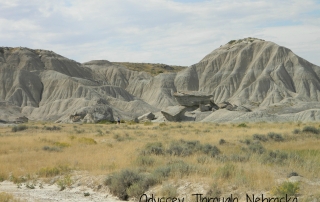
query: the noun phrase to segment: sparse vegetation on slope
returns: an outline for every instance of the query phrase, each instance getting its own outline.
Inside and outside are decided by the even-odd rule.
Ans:
[[[152,75],[157,75],[161,73],[172,72],[178,72],[186,68],[186,66],[168,65],[164,64],[152,63],[140,63],[122,62],[114,62],[112,63],[122,65],[124,66],[131,70],[138,71],[144,71],[149,73]]]

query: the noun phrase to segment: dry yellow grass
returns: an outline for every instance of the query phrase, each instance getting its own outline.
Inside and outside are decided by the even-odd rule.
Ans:
[[[320,147],[320,139],[314,135],[300,134],[292,134],[293,129],[303,129],[305,125],[319,127],[316,123],[305,124],[297,123],[250,123],[245,127],[240,127],[236,124],[190,123],[167,123],[164,127],[155,122],[151,125],[137,124],[130,125],[126,124],[117,125],[113,124],[85,124],[81,125],[42,123],[29,123],[27,130],[12,132],[11,127],[0,127],[0,178],[7,179],[11,176],[36,176],[41,169],[50,169],[62,167],[72,170],[83,170],[88,171],[93,175],[109,174],[125,169],[139,168],[150,173],[162,166],[166,166],[171,162],[182,161],[189,165],[194,166],[194,170],[188,175],[174,174],[170,177],[174,180],[184,178],[192,180],[203,180],[209,183],[216,182],[223,187],[227,187],[231,184],[243,189],[258,190],[270,190],[275,184],[275,179],[284,178],[291,172],[296,172],[307,178],[320,178]],[[147,155],[154,162],[146,166],[141,166],[137,160],[147,143],[161,142],[166,149],[174,141],[182,140],[189,141],[197,140],[202,144],[216,145],[221,151],[220,157],[211,158],[207,155],[197,152],[186,157],[165,155]],[[266,150],[273,151],[278,150],[304,159],[303,163],[290,157],[284,164],[264,162],[263,155],[252,153],[247,161],[224,161],[222,157],[228,158],[232,156],[241,157],[246,156],[249,152],[243,149],[249,146],[242,142],[246,139],[252,139],[253,134],[267,134],[271,132],[280,133],[286,140],[282,142],[269,141],[261,143]],[[62,130],[49,131],[44,128],[54,126],[59,126]],[[221,138],[227,142],[223,145],[219,145]]]

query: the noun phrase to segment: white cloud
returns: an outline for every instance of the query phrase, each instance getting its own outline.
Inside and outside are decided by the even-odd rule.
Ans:
[[[319,42],[320,30],[320,6],[316,0],[294,1],[285,0],[280,2],[275,0],[263,1],[248,0],[242,1],[224,0],[189,1],[191,3],[178,2],[171,0],[111,0],[105,1],[93,0],[89,1],[83,0],[65,0],[47,1],[33,0],[27,1],[0,1],[0,46],[24,46],[32,48],[49,49],[67,57],[83,62],[94,59],[106,59],[112,61],[152,62],[182,65],[192,65],[216,48],[232,39],[254,36],[273,41],[289,48],[299,55],[320,66],[319,54],[320,50]]]

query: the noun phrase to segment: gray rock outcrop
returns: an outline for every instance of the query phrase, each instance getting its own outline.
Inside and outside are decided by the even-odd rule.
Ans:
[[[97,106],[85,107],[80,109],[75,112],[74,114],[70,115],[70,121],[73,122],[81,122],[79,121],[86,123],[97,123],[97,122],[106,120],[107,121],[114,121],[113,114],[113,112],[111,108],[106,106],[101,105],[99,106],[95,105]]]
[[[139,117],[138,118],[139,123],[140,122],[149,121],[153,120],[155,117],[155,115],[151,112],[149,112]]]
[[[184,112],[186,111],[187,107],[183,106],[170,106],[166,108],[161,111],[161,112],[165,118],[169,121],[173,121],[177,122],[178,121],[182,121],[183,119]]]
[[[199,106],[200,104],[203,105],[211,104],[211,99],[212,95],[210,95],[210,94],[197,91],[180,91],[173,94],[173,95],[179,104],[183,106],[190,107]]]

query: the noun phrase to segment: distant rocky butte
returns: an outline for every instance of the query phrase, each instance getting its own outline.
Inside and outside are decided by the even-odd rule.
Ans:
[[[146,72],[129,70],[120,63],[116,64],[105,60],[96,60],[82,64],[66,58],[48,50],[34,50],[27,48],[16,48],[0,47],[0,123],[13,122],[19,122],[27,120],[40,120],[62,122],[98,122],[102,120],[112,121],[117,117],[127,120],[132,119],[138,120],[155,119],[152,121],[194,121],[217,122],[282,121],[320,121],[320,115],[320,67],[310,63],[296,55],[290,50],[275,43],[253,38],[247,38],[239,40],[233,40],[208,54],[199,62],[178,72],[165,72],[154,76]],[[134,68],[139,69],[139,64],[135,63]]]

